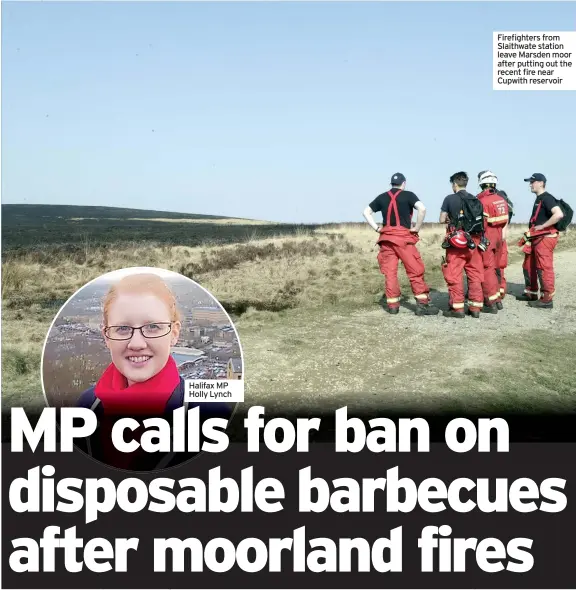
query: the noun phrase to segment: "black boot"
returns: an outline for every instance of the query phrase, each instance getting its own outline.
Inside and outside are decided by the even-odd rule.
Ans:
[[[387,310],[390,314],[394,315],[399,313],[399,307],[388,307]]]
[[[430,315],[437,315],[440,310],[436,307],[430,304],[417,304],[415,312],[415,315],[419,316]]]
[[[499,310],[503,310],[503,303],[500,301],[499,300],[496,304],[497,309]]]
[[[443,315],[444,317],[455,318],[464,318],[465,316],[464,312],[459,312],[452,309],[447,311],[443,311]]]
[[[474,318],[478,319],[480,316],[480,312],[476,310],[472,310],[468,309],[467,314]]]
[[[498,312],[498,308],[496,307],[496,303],[495,305],[484,305],[481,311],[483,312],[481,313],[497,314]]]
[[[537,301],[538,298],[537,295],[533,295],[524,293],[523,294],[519,296],[515,296],[518,301],[526,301],[528,302],[533,301]]]
[[[541,300],[535,301],[531,301],[528,303],[530,307],[541,309],[552,309],[553,307],[553,301],[544,301],[540,299]]]

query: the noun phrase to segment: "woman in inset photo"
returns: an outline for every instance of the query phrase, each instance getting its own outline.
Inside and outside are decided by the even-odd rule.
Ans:
[[[135,470],[152,470],[180,463],[191,457],[171,453],[167,455],[138,452],[128,454],[117,451],[111,443],[111,428],[117,419],[123,417],[165,417],[171,424],[173,411],[184,406],[190,409],[200,406],[201,421],[213,417],[231,418],[232,408],[228,404],[216,402],[205,403],[185,402],[185,384],[170,350],[178,342],[181,326],[181,318],[174,293],[157,274],[133,274],[122,279],[108,290],[103,302],[103,323],[102,332],[112,360],[96,383],[81,394],[76,406],[92,409],[99,419],[99,429],[81,447],[88,454],[110,465]],[[138,439],[138,430],[131,435]]]

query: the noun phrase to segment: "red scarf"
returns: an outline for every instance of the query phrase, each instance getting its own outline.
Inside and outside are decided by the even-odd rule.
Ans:
[[[133,384],[128,386],[126,377],[111,363],[95,386],[95,396],[102,401],[105,414],[122,415],[132,415],[136,414],[152,416],[161,416],[164,412],[168,400],[179,383],[180,378],[176,364],[171,355],[162,370],[147,381]]]
[[[134,461],[144,453],[140,447],[133,453],[122,453],[114,447],[111,437],[112,428],[115,422],[115,418],[121,415],[133,415],[162,416],[169,398],[180,382],[180,378],[176,364],[171,355],[164,368],[157,374],[146,382],[138,383],[128,386],[127,380],[118,370],[112,362],[95,386],[95,396],[102,401],[104,415],[100,424],[100,438],[103,449],[103,459],[108,465],[119,468],[129,469]],[[130,438],[139,441],[142,433],[142,427],[128,433]]]

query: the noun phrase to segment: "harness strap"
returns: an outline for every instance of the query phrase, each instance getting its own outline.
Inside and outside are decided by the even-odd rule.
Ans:
[[[403,189],[400,189],[397,193],[393,194],[391,190],[387,193],[391,199],[391,203],[388,207],[387,216],[387,226],[391,226],[391,214],[393,209],[396,221],[395,226],[400,226],[400,219],[396,199]]]
[[[540,201],[533,216],[530,220],[530,224],[535,224],[537,218],[542,206],[542,200],[540,200]]]

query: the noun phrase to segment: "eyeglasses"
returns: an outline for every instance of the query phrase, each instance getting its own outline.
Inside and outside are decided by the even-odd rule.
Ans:
[[[130,340],[133,336],[135,330],[139,330],[143,337],[150,339],[151,338],[159,338],[168,335],[171,330],[172,323],[151,323],[139,327],[123,326],[107,326],[104,332],[107,338],[111,340]]]

